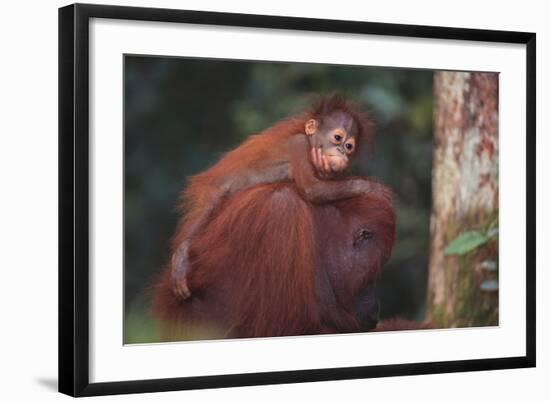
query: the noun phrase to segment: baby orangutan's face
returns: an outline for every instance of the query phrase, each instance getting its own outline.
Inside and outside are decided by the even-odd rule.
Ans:
[[[341,172],[347,168],[351,157],[355,150],[358,130],[354,120],[351,116],[343,112],[336,112],[326,117],[320,123],[313,119],[308,120],[306,124],[306,132],[312,139],[312,147],[315,148],[312,152],[313,163],[317,169],[323,171],[325,174]]]

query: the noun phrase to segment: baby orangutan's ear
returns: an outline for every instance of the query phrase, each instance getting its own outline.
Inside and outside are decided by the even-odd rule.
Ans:
[[[305,133],[309,136],[313,135],[317,132],[318,124],[316,120],[314,119],[310,119],[306,122],[305,127]]]

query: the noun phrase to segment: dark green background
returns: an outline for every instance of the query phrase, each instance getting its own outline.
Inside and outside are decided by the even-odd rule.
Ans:
[[[148,289],[152,279],[167,261],[169,240],[174,231],[178,216],[175,210],[178,196],[188,177],[213,165],[222,153],[240,144],[249,134],[261,131],[280,119],[301,111],[312,95],[340,91],[371,113],[378,126],[374,153],[363,152],[353,167],[355,174],[375,176],[391,187],[397,195],[397,242],[390,262],[385,266],[380,287],[382,317],[397,316],[419,320],[424,317],[429,241],[429,223],[431,200],[432,121],[432,72],[420,70],[311,64],[250,62],[201,59],[130,56],[125,57],[125,253],[125,343],[155,341],[155,335],[148,309]]]

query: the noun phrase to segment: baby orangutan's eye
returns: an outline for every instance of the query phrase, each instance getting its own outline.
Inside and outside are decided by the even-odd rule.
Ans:
[[[337,134],[335,136],[334,134],[334,139],[339,142],[340,140],[341,142],[342,136]]]

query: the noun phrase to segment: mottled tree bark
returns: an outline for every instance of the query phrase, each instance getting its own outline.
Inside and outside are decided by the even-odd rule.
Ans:
[[[482,285],[490,280],[494,285],[497,279],[498,248],[496,238],[463,255],[445,255],[445,250],[451,241],[462,233],[473,230],[485,233],[492,227],[498,227],[498,75],[493,73],[435,72],[434,77],[434,146],[432,188],[431,243],[428,301],[428,317],[436,327],[460,327],[493,325],[498,324],[498,288]]]

